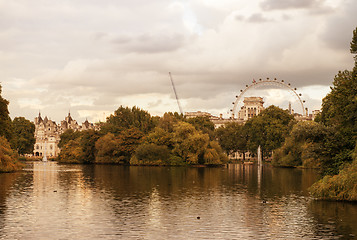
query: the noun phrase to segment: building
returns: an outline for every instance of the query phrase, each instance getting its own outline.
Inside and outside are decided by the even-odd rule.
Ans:
[[[66,131],[66,130],[71,129],[75,131],[80,131],[92,129],[95,130],[99,130],[99,126],[88,122],[88,119],[80,126],[71,116],[69,112],[68,116],[59,124],[56,124],[56,122],[48,119],[47,116],[43,119],[42,118],[39,112],[39,116],[35,118],[34,122],[35,126],[35,134],[34,134],[36,141],[34,147],[33,156],[40,156],[55,157],[59,154],[60,150],[58,146],[60,139],[60,135]]]
[[[247,121],[248,120],[251,118],[260,114],[260,112],[264,110],[264,105],[263,107],[264,102],[262,97],[245,97],[243,101],[244,105],[243,105],[238,113],[238,119],[241,120]]]

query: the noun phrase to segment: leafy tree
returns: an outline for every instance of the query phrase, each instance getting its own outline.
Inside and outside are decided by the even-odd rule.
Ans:
[[[140,144],[142,142],[143,134],[142,132],[135,128],[131,128],[123,131],[120,135],[116,136],[112,133],[108,133],[102,137],[97,140],[95,146],[97,153],[95,163],[121,163],[125,164],[129,163],[130,159],[134,153],[136,149]]]
[[[9,143],[5,137],[0,136],[0,172],[10,172],[18,170],[23,166],[16,160],[18,159],[18,155],[16,151],[12,150]]]
[[[158,124],[166,129],[158,127],[146,136],[143,143],[136,149],[135,154],[130,161],[133,164],[177,165],[194,164],[221,164],[227,161],[227,158],[220,146],[216,141],[210,141],[209,136],[201,131],[196,129],[193,125],[173,118],[171,114],[167,114],[164,125]]]
[[[152,164],[169,164],[170,152],[169,148],[165,145],[159,145],[151,143],[144,143],[137,148],[135,152],[135,161],[137,161],[137,163]],[[130,162],[134,163],[133,161]]]
[[[78,137],[77,139],[71,140],[69,140],[66,144],[62,146],[61,151],[57,158],[58,161],[64,163],[83,163],[84,154],[83,151],[82,147],[80,145],[80,140]]]
[[[212,140],[214,139],[214,129],[215,131],[214,123],[207,117],[197,117],[193,118],[189,118],[185,120],[192,125],[198,130],[202,131],[204,133],[209,135]]]
[[[178,112],[173,113],[171,112],[167,112],[169,113],[164,113],[163,117],[160,118],[158,122],[158,127],[159,127],[164,130],[168,132],[173,132],[174,126],[177,122],[185,120],[184,119],[184,117],[180,114],[176,113]]]
[[[35,137],[34,139],[35,126],[32,122],[28,120],[23,117],[15,117],[12,123],[13,129],[13,137],[11,141],[11,144],[13,149],[17,149],[18,153],[23,155],[24,154],[28,153],[29,154],[33,152],[33,147],[36,141]]]
[[[357,59],[355,55],[355,65],[352,72],[347,70],[338,73],[335,77],[331,91],[323,100],[321,114],[316,119],[316,121],[320,122],[327,126],[331,127],[335,129],[335,137],[330,139],[330,141],[326,143],[331,149],[340,149],[336,151],[331,150],[331,158],[323,163],[323,167],[325,168],[325,173],[335,174],[345,162],[352,162],[352,154],[357,138]],[[353,32],[353,36],[350,50],[352,54],[357,54],[357,27]]]
[[[1,96],[2,90],[1,84],[0,86],[0,136],[4,136],[8,141],[11,141],[12,135],[12,128],[11,119],[9,115],[8,106],[9,102]]]
[[[58,142],[58,147],[61,148],[65,146],[67,144],[72,140],[79,138],[81,133],[79,131],[75,131],[72,129],[68,129],[63,133],[61,134],[59,144]]]
[[[352,40],[350,44],[350,52],[353,54],[357,54],[357,27],[353,32],[353,36]],[[353,57],[355,58],[355,60],[354,77],[356,77],[357,66],[356,62],[357,64],[357,55]]]
[[[94,163],[95,161],[96,150],[95,146],[96,142],[100,137],[100,133],[94,130],[87,130],[81,132],[80,143],[83,153],[83,162],[86,163]]]
[[[320,179],[318,182],[314,183],[310,189],[310,192],[313,197],[326,200],[352,201],[357,202],[357,143],[354,150],[352,155],[354,159],[352,163],[347,163],[342,170],[338,174],[333,176],[329,175],[324,176],[324,178]]]
[[[332,149],[327,148],[326,141],[334,136],[334,131],[331,129],[321,124],[314,122],[298,122],[293,128],[286,139],[282,147],[275,151],[273,159],[272,164],[276,166],[293,167],[300,166],[316,168],[320,167],[323,162],[328,161],[331,157],[330,150]]]
[[[259,145],[262,147],[262,154],[268,156],[274,150],[280,147],[284,141],[291,128],[294,121],[293,115],[289,114],[287,110],[283,110],[275,106],[271,106],[262,111],[260,115],[254,117],[246,122],[244,126],[245,129],[248,134],[248,141],[247,145],[249,150],[252,152],[256,152]]]
[[[114,135],[118,135],[124,130],[132,128],[136,128],[145,134],[151,131],[155,126],[156,121],[154,117],[153,119],[148,112],[140,109],[135,106],[131,108],[120,106],[114,113],[114,114],[107,118],[107,122],[101,127],[101,131],[105,134],[110,132],[116,134]]]
[[[216,135],[220,144],[227,154],[231,154],[238,151],[243,153],[243,157],[246,155],[244,154],[247,150],[247,146],[248,136],[246,129],[244,126],[237,123],[229,123],[224,126],[219,127],[221,128],[216,129]]]
[[[118,153],[117,146],[117,142],[115,136],[111,133],[107,133],[107,134],[103,136],[96,141],[95,146],[97,154],[96,153],[95,163],[119,163],[123,160]]]
[[[95,160],[95,156],[96,152],[95,145],[96,141],[100,138],[100,133],[96,131],[92,130],[88,130],[80,132],[72,130],[73,129],[68,129],[61,135],[61,139],[58,145],[61,149],[61,151],[58,157],[58,162],[75,163],[93,163]]]

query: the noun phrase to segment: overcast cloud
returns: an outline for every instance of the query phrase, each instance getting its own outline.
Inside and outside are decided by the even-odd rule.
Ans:
[[[352,69],[353,61],[349,48],[353,29],[357,28],[357,0],[265,0],[255,1],[233,0],[211,1],[203,0],[178,1],[158,0],[147,1],[91,0],[68,0],[56,1],[38,0],[30,1],[24,0],[10,1],[0,0],[0,81],[3,88],[3,96],[9,100],[11,117],[23,116],[31,120],[38,115],[38,111],[56,121],[62,121],[69,111],[80,122],[86,119],[93,121],[102,120],[121,105],[138,106],[155,115],[161,115],[167,111],[178,111],[168,72],[172,73],[184,111],[207,111],[217,115],[221,112],[226,116],[240,90],[254,79],[276,78],[283,79],[298,88],[310,111],[321,107],[321,99],[328,92],[334,76],[339,70]],[[289,101],[296,102],[286,91],[275,89],[247,91],[247,95],[262,95],[267,103],[287,107]],[[298,105],[292,103],[298,113]]]

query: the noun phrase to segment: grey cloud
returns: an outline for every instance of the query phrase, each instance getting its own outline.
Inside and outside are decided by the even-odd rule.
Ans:
[[[306,9],[314,7],[321,6],[322,3],[323,5],[324,0],[265,0],[259,5],[265,10],[294,9]]]
[[[248,22],[255,23],[259,23],[268,22],[272,20],[266,18],[260,13],[256,13],[252,15],[247,19]]]
[[[357,27],[357,2],[353,0],[349,0],[340,10],[339,14],[337,14],[326,21],[326,27],[324,32],[320,36],[321,40],[326,43],[329,47],[340,50],[345,52],[349,52],[351,39],[352,39],[352,34],[353,30]]]
[[[163,52],[167,52],[174,51],[184,46],[185,42],[185,38],[183,34],[177,33],[170,34],[164,33],[166,34],[160,33],[146,33],[136,36],[121,36],[116,38],[111,41],[115,48],[125,52],[137,52],[148,53]]]

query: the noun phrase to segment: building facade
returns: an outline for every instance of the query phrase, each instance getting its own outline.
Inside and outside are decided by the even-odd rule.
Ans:
[[[39,112],[39,116],[35,118],[34,122],[35,126],[35,131],[34,135],[36,140],[34,147],[33,155],[41,157],[45,156],[50,157],[55,157],[59,155],[60,150],[58,146],[60,139],[60,135],[66,131],[66,130],[71,129],[75,131],[80,131],[92,129],[95,130],[99,130],[99,126],[88,122],[88,119],[80,125],[71,116],[69,112],[68,116],[59,124],[56,124],[56,122],[48,119],[47,115],[43,120]]]

